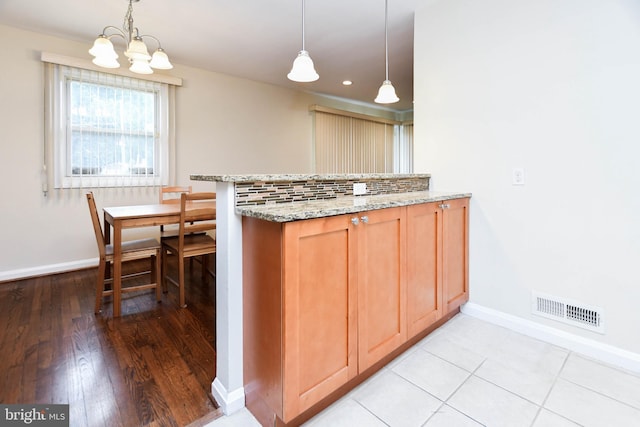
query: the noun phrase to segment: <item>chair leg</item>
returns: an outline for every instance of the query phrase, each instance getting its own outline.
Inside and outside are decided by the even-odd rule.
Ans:
[[[162,291],[167,294],[167,287],[166,274],[168,273],[167,266],[167,259],[170,253],[163,248],[161,249],[162,267],[161,275]]]
[[[201,270],[202,280],[205,285],[208,281],[207,273],[208,267],[208,258],[206,254],[202,255],[201,262],[202,272]]]
[[[185,259],[180,256],[178,261],[179,273],[178,281],[179,285],[179,303],[182,308],[186,307],[185,298],[185,280],[184,276],[185,270],[184,263],[185,265]]]
[[[106,261],[100,258],[99,263],[96,288],[95,314],[98,314],[101,310],[101,306],[102,302],[105,283]]]
[[[156,293],[156,297],[158,302],[162,302],[162,285],[161,278],[162,274],[161,257],[161,250],[158,250],[155,256],[152,257],[152,262],[154,266],[152,269],[152,274],[151,278],[155,280],[156,288],[155,286]]]

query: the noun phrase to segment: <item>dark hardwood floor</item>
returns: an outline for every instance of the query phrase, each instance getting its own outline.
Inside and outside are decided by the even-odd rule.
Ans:
[[[207,284],[202,283],[199,264],[195,263],[193,275],[189,274],[189,264],[187,260],[187,308],[178,308],[176,287],[170,287],[161,304],[155,301],[154,290],[123,295],[122,317],[113,319],[111,298],[106,298],[102,313],[94,315],[96,268],[0,284],[0,403],[11,404],[70,404],[70,426],[174,426],[197,425],[217,417],[220,411],[210,394],[211,383],[215,376],[215,280],[210,277]],[[124,270],[144,269],[148,262],[125,264]],[[148,281],[148,276],[143,276],[137,280]]]

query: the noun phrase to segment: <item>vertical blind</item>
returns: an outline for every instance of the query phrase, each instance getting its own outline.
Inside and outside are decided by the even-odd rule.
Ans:
[[[157,185],[161,184],[161,151],[159,123],[160,115],[156,113],[156,106],[159,102],[161,87],[159,83],[68,67],[61,67],[60,72],[64,74],[64,88],[67,108],[66,147],[64,160],[65,176],[77,181],[80,187],[111,187]],[[57,186],[65,185],[58,181]]]
[[[414,151],[413,149],[414,145],[413,132],[413,123],[410,122],[400,124],[398,135],[396,139],[395,161],[394,172],[401,173],[413,173],[413,155]]]
[[[314,124],[315,168],[317,173],[409,173],[412,168],[412,127],[406,128],[399,122],[356,115],[352,115],[346,112],[314,107]]]

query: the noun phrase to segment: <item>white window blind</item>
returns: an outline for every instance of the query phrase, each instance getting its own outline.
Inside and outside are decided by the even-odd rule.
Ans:
[[[396,144],[394,151],[395,155],[394,160],[394,172],[399,173],[413,173],[413,146],[414,148],[413,139],[413,123],[410,122],[400,124],[398,135],[395,142]]]
[[[46,63],[47,92],[45,102],[47,122],[45,140],[45,167],[47,171],[43,188],[46,193],[52,183],[55,189],[76,188],[157,186],[169,183],[173,132],[170,125],[172,121],[172,90],[170,84],[60,64]]]
[[[412,168],[412,128],[404,130],[402,123],[319,107],[313,107],[314,119],[315,169],[317,173],[409,173]]]

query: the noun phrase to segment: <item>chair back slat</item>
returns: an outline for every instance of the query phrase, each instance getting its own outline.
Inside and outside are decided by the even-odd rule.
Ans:
[[[164,186],[160,188],[159,199],[160,204],[176,203],[180,203],[181,199],[181,194],[186,193],[192,193],[192,186]]]
[[[208,222],[202,223],[202,222],[194,224],[185,224],[184,229],[185,234],[199,233],[214,230],[216,230],[216,223],[207,221]]]
[[[92,191],[86,194],[94,231],[99,251],[100,257],[102,258],[106,255],[105,242],[103,233],[94,197]]]
[[[215,219],[216,215],[216,208],[197,208],[193,205],[187,205],[187,208],[185,212],[184,219],[185,222],[194,221],[203,221]]]

